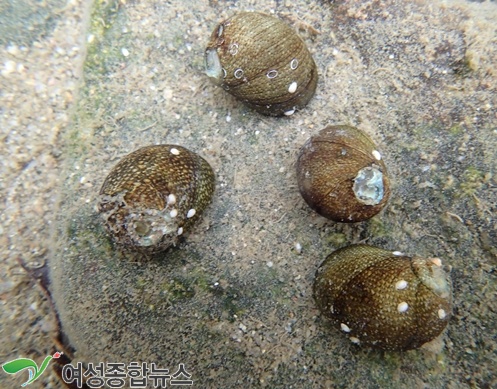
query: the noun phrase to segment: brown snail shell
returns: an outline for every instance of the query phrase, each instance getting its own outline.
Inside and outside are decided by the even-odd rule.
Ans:
[[[290,115],[307,104],[314,94],[317,83],[317,67],[304,42],[293,29],[277,18],[265,14],[253,12],[241,12],[222,22],[214,29],[205,53],[205,63],[207,75],[231,94],[262,114],[274,116]]]
[[[98,208],[104,220],[104,225],[116,242],[124,248],[146,253],[156,253],[164,250],[177,242],[179,236],[187,232],[199,217],[211,200],[215,185],[214,174],[211,167],[203,158],[183,147],[176,145],[155,145],[141,148],[121,159],[108,175],[100,191]]]
[[[438,336],[445,328],[451,315],[451,286],[447,275],[442,268],[440,259],[436,258],[426,259],[406,256],[401,253],[366,245],[351,245],[334,252],[326,258],[317,271],[314,286],[314,298],[322,314],[334,321],[353,343],[388,350],[407,350],[417,348]]]
[[[338,222],[358,222],[366,220],[378,213],[387,203],[390,192],[390,186],[385,165],[380,154],[372,140],[362,130],[346,125],[333,125],[325,128],[315,135],[308,139],[300,151],[297,164],[297,176],[299,189],[301,194],[309,206],[322,216]]]

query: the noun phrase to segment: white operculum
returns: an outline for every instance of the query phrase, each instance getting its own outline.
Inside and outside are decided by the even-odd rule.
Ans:
[[[206,74],[217,83],[221,82],[223,78],[223,71],[217,51],[215,48],[210,48],[206,50],[205,57],[205,62]]]

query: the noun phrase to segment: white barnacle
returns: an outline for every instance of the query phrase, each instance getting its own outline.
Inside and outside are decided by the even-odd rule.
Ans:
[[[395,287],[397,290],[401,290],[405,289],[408,285],[407,281],[403,280],[400,280],[396,282]]]
[[[293,71],[294,70],[298,67],[298,63],[299,64],[297,59],[295,57],[290,63],[290,67]]]
[[[183,228],[181,227],[179,227],[177,231],[177,235],[182,235],[183,233]]]
[[[292,109],[284,112],[285,117],[286,116],[290,116],[295,112],[295,108]]]
[[[180,154],[179,150],[175,148],[171,148],[170,151],[173,155],[178,155]]]
[[[349,338],[351,342],[355,344],[359,344],[360,342],[360,340],[356,337],[351,337]]]
[[[289,85],[288,90],[288,92],[292,94],[296,92],[297,88],[297,86],[298,86],[296,81],[294,81]]]
[[[176,202],[176,196],[173,194],[169,194],[167,198],[167,204],[170,205],[174,205]]]
[[[173,218],[175,218],[178,214],[178,213],[177,209],[172,209],[170,212],[170,216]]]
[[[278,73],[278,71],[273,69],[274,70],[271,70],[266,74],[267,78],[272,79],[276,77],[277,77]]]
[[[243,69],[239,68],[235,70],[234,75],[235,78],[238,79],[242,78],[244,74]]]
[[[229,46],[229,51],[232,56],[235,56],[238,52],[239,47],[237,43],[234,43]]]
[[[196,210],[194,209],[190,209],[187,214],[187,218],[191,218],[192,217],[196,214]]]
[[[340,326],[342,331],[346,332],[347,333],[351,331],[351,330],[345,323],[341,323]]]
[[[381,160],[382,157],[379,151],[375,150],[373,150],[372,153],[373,157],[377,160],[379,160],[377,161]]]
[[[397,309],[399,313],[402,313],[407,311],[409,307],[407,303],[405,302],[400,302],[402,303],[398,304]]]
[[[437,313],[439,318],[442,320],[445,319],[446,315],[446,313],[444,309],[439,309]]]

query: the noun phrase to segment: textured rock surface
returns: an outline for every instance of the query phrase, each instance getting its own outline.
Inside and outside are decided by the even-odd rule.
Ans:
[[[82,361],[153,361],[174,372],[182,362],[200,387],[238,387],[242,385],[275,387],[427,387],[495,386],[495,335],[490,329],[497,327],[494,302],[497,297],[495,207],[497,63],[495,2],[400,2],[394,1],[318,2],[296,1],[290,3],[257,2],[258,11],[276,14],[300,32],[315,59],[320,75],[316,94],[307,107],[289,118],[275,119],[257,115],[210,82],[204,73],[203,54],[210,34],[218,21],[254,6],[252,1],[229,3],[199,1],[194,6],[181,2],[94,2],[103,6],[88,19],[84,3],[71,2],[50,34],[26,48],[1,47],[2,120],[3,153],[10,156],[2,166],[2,248],[6,264],[1,271],[4,337],[0,346],[4,361],[23,356],[40,361],[49,354],[50,334],[48,307],[14,260],[21,255],[30,262],[51,261],[54,297],[67,333]],[[439,257],[454,270],[454,314],[446,332],[441,353],[423,349],[400,353],[359,350],[319,315],[311,296],[314,273],[327,254],[340,247],[364,241],[386,249]],[[119,158],[144,145],[176,143],[197,151],[211,163],[217,176],[217,194],[188,239],[163,260],[141,264],[113,251],[95,208],[101,181]],[[303,201],[296,185],[295,163],[300,146],[321,128],[342,122],[364,129],[381,148],[393,183],[389,206],[379,216],[358,225],[338,225],[315,214]],[[82,89],[75,94],[76,76],[81,73],[77,56],[87,51]],[[9,376],[0,374],[2,388],[20,385]],[[57,225],[51,241],[48,237],[49,226]],[[41,383],[55,387],[51,379]]]

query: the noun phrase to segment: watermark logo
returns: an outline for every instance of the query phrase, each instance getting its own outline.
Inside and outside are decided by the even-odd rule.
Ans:
[[[39,378],[40,376],[46,369],[51,360],[59,358],[63,353],[61,352],[56,352],[51,356],[47,356],[43,361],[39,369],[37,365],[33,360],[26,358],[19,358],[5,363],[1,366],[5,372],[9,374],[15,374],[23,370],[28,369],[29,375],[29,379],[24,383],[20,386],[24,387],[30,384]]]

